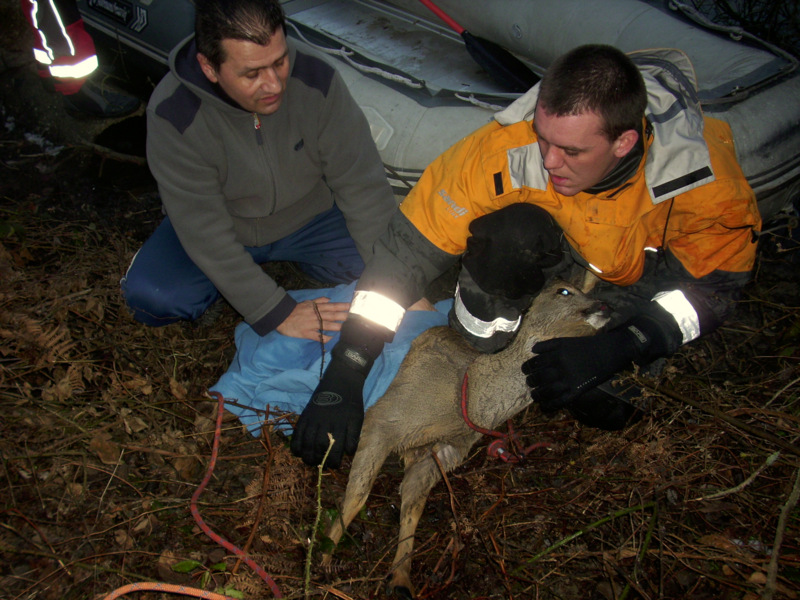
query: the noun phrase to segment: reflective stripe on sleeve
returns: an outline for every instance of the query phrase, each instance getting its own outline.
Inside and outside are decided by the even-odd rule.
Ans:
[[[513,321],[499,317],[491,321],[484,321],[479,319],[470,313],[461,300],[458,288],[457,287],[454,302],[454,310],[457,319],[467,332],[476,337],[483,338],[489,338],[498,332],[515,332],[521,323],[521,316]]]
[[[86,77],[96,70],[99,64],[97,56],[94,55],[74,65],[52,65],[48,68],[52,76],[60,78],[71,78],[80,79]]]
[[[681,343],[685,344],[699,337],[700,333],[700,327],[699,318],[694,308],[681,291],[677,290],[665,292],[660,292],[653,297],[653,301],[657,302],[672,315],[681,330],[683,338]]]
[[[46,36],[44,31],[40,29],[39,18],[39,6],[38,2],[32,2],[31,7],[31,21],[41,40],[43,48],[50,58],[50,62],[38,61],[47,64],[56,59],[55,54]],[[58,26],[63,39],[68,44],[69,55],[74,56],[76,52],[74,44],[68,33],[66,28],[63,23],[61,16],[58,10],[52,0],[50,0],[50,11]]]
[[[406,311],[399,304],[380,294],[370,291],[356,291],[351,305],[350,312],[363,317],[396,333]]]
[[[33,51],[35,60],[42,65],[49,65],[52,63],[52,59],[50,55],[44,50],[38,48],[34,48]]]

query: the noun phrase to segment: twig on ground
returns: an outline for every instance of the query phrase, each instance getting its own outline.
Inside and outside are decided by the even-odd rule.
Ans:
[[[676,402],[687,404],[693,407],[708,413],[733,426],[755,436],[779,446],[797,456],[800,456],[800,448],[767,431],[752,426],[715,408],[696,401],[683,395],[678,393],[665,385],[656,386],[649,382],[644,378],[636,377],[636,382],[651,391],[662,395]]]
[[[709,495],[691,499],[688,501],[696,501],[715,500],[738,492],[742,490],[755,480],[762,471],[773,464],[780,456],[780,452],[776,451],[767,458],[767,460],[746,479],[736,486]]]
[[[779,518],[772,550],[772,554],[767,571],[767,580],[762,598],[765,600],[771,600],[776,592],[778,565],[781,545],[788,520],[800,498],[800,468],[795,471],[795,479],[792,491],[783,507]]]
[[[128,163],[140,166],[146,166],[147,162],[145,157],[121,153],[110,149],[110,148],[91,142],[83,142],[76,147],[83,147],[93,151],[104,159],[111,159],[116,161]]]
[[[512,574],[516,574],[526,566],[536,562],[543,557],[573,540],[606,523],[629,514],[654,507],[656,503],[652,501],[624,509],[623,509],[596,521],[577,531],[576,531],[555,543],[526,561],[512,571]]]
[[[262,431],[261,442],[266,448],[268,459],[264,467],[264,471],[256,514],[248,538],[241,550],[246,554],[249,553],[255,535],[258,530],[266,503],[267,491],[269,488],[273,458],[273,452],[270,435],[269,436],[268,419],[262,425]],[[235,575],[243,561],[240,556],[231,571]],[[269,415],[269,407],[266,408],[267,415]]]
[[[306,557],[304,579],[304,594],[307,599],[311,595],[310,586],[311,566],[313,553],[313,549],[318,530],[322,512],[322,478],[324,465],[335,442],[335,438],[328,432],[329,445],[321,462],[318,468],[317,484],[316,503],[317,501],[315,519],[309,538],[309,545]]]

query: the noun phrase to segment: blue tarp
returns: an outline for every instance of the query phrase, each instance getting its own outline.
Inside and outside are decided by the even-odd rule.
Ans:
[[[268,405],[272,416],[276,413],[301,413],[319,382],[322,357],[320,342],[287,337],[274,331],[261,338],[249,325],[242,323],[235,330],[236,353],[228,370],[211,389],[223,395],[226,400],[236,402],[226,404],[226,409],[235,414],[253,435],[258,435]],[[365,383],[364,392],[365,409],[372,405],[385,391],[394,377],[414,338],[428,328],[447,324],[447,315],[453,300],[445,300],[436,304],[436,311],[408,311],[393,341],[387,345],[375,363]],[[299,302],[324,296],[335,302],[351,302],[356,283],[331,288],[289,291],[290,295]],[[330,351],[338,339],[338,332],[332,341],[325,344],[324,366],[331,361]],[[289,423],[278,427],[287,435],[292,432]]]

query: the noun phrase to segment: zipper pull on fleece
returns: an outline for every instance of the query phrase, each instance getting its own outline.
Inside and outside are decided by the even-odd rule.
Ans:
[[[252,113],[253,120],[253,124],[256,135],[257,144],[260,146],[264,142],[261,133],[261,123],[260,116],[255,112]]]

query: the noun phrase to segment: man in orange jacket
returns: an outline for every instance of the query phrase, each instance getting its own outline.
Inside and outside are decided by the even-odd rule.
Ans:
[[[392,221],[361,278],[329,367],[297,423],[291,450],[309,464],[319,464],[328,446],[328,432],[337,440],[327,464],[336,468],[344,453],[355,453],[363,414],[361,388],[373,362],[399,325],[406,308],[423,295],[426,285],[460,258],[463,262],[449,323],[480,351],[496,352],[514,336],[523,312],[548,277],[591,273],[600,280],[592,293],[615,308],[609,328],[592,337],[555,339],[536,344],[523,367],[533,398],[546,412],[566,407],[584,423],[608,429],[621,429],[637,411],[606,384],[615,374],[635,365],[647,365],[717,327],[752,271],[760,220],[755,197],[737,162],[729,127],[720,121],[702,116],[690,62],[676,50],[642,52],[629,56],[610,46],[580,46],[554,61],[542,81],[478,131],[453,146],[429,166]]]

